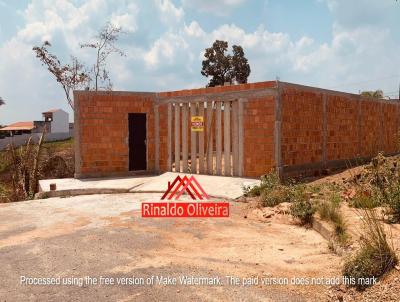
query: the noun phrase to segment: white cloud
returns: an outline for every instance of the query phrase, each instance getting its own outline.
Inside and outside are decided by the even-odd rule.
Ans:
[[[204,37],[205,33],[204,31],[196,21],[192,21],[189,25],[189,26],[184,25],[184,30],[187,35],[193,37],[198,37],[196,38],[203,37]]]
[[[223,16],[229,14],[231,10],[239,6],[247,1],[248,0],[204,0],[200,1],[194,0],[182,0],[183,5],[189,7],[193,9],[197,9],[204,12],[208,12],[213,14],[216,15]]]
[[[168,64],[170,65],[176,62],[177,57],[176,55],[178,50],[188,49],[188,45],[183,37],[179,35],[168,32],[160,38],[154,42],[149,52],[144,55],[144,59],[148,67],[153,67],[151,68],[160,67],[158,66],[162,61],[162,65]]]
[[[182,7],[178,8],[169,0],[154,0],[157,8],[158,9],[160,13],[160,17],[163,22],[167,24],[173,24],[178,22],[182,19],[184,15],[184,11]]]
[[[132,3],[127,6],[126,11],[125,9],[123,13],[114,13],[111,15],[110,22],[116,26],[121,27],[124,31],[135,32],[137,29],[137,16],[139,12],[139,10],[136,4]]]

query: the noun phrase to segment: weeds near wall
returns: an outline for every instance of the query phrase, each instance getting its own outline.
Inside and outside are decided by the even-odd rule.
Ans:
[[[399,166],[397,161],[390,162],[381,154],[380,154],[372,160],[371,163],[372,184],[374,185],[377,190],[377,195],[381,203],[389,207],[392,217],[393,222],[400,222],[400,173]]]
[[[348,239],[346,223],[342,213],[340,209],[341,196],[335,192],[331,194],[330,198],[319,203],[317,207],[317,211],[321,219],[327,221],[331,222],[333,224],[336,237],[340,244],[343,245],[347,243]]]
[[[260,197],[260,207],[273,207],[281,203],[286,202],[293,202],[297,200],[302,198],[305,193],[305,186],[301,184],[297,184],[293,182],[289,182],[285,184],[281,183],[279,177],[276,172],[271,172],[261,177],[261,184],[251,187],[244,187],[244,196],[249,197]]]
[[[12,144],[8,146],[7,152],[8,162],[10,166],[12,187],[12,192],[9,196],[10,201],[17,201],[29,199],[32,199],[37,191],[41,149],[44,140],[45,132],[43,132],[38,144],[34,145],[31,138],[30,138],[25,146],[16,147]]]
[[[371,162],[363,173],[353,177],[354,182],[357,186],[357,192],[353,199],[350,201],[350,205],[356,208],[367,208],[371,209],[380,206],[385,206],[387,210],[387,214],[390,215],[390,221],[394,223],[400,222],[400,163],[398,158],[391,159],[387,158],[380,153],[380,154],[371,160]]]
[[[290,208],[290,212],[292,216],[296,218],[300,221],[301,225],[310,226],[311,226],[314,213],[316,212],[316,210],[314,206],[310,200],[301,198],[303,199],[298,199],[294,202],[292,204]]]
[[[256,185],[251,187],[250,186],[246,187],[243,188],[244,194],[244,196],[249,197],[254,197],[259,196],[264,192],[272,191],[274,189],[278,186],[280,185],[280,180],[278,174],[274,172],[272,172],[262,176],[260,185]]]
[[[356,254],[345,262],[342,273],[347,277],[354,278],[355,282],[354,286],[361,291],[372,284],[364,282],[366,279],[374,277],[379,278],[389,271],[398,263],[398,259],[394,251],[393,245],[388,240],[382,223],[374,210],[362,210],[363,224],[363,233],[360,240],[360,248]]]
[[[313,216],[316,210],[310,199],[310,195],[306,190],[305,185],[295,183],[290,181],[286,184],[282,184],[278,176],[274,171],[261,177],[261,181],[260,185],[244,188],[244,195],[247,197],[260,197],[260,207],[273,207],[281,203],[286,202],[292,203],[290,210],[291,215],[300,221],[301,225],[311,225]]]

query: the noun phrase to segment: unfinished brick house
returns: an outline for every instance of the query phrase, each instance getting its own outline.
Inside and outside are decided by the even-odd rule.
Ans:
[[[398,153],[399,100],[385,100],[363,97],[359,95],[275,81],[247,84],[156,93],[148,92],[102,92],[78,91],[74,92],[75,108],[76,165],[75,170],[77,178],[131,174],[144,172],[155,173],[170,171],[216,175],[258,177],[274,169],[282,176],[290,176],[319,173],[325,169],[343,166],[350,161],[356,161],[369,158],[381,151],[387,154]],[[204,127],[192,128],[191,117],[203,117]]]

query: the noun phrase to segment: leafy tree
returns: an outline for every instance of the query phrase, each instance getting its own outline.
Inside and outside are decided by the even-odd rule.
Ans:
[[[236,82],[241,83],[247,83],[248,76],[250,75],[250,66],[247,59],[244,55],[244,51],[242,47],[241,46],[233,45],[233,55],[231,60],[232,70],[231,78],[236,80]]]
[[[3,100],[1,96],[0,99],[0,106],[5,104],[4,98]]]
[[[91,88],[96,91],[100,88],[102,89],[111,90],[112,88],[112,84],[109,76],[109,72],[106,68],[106,63],[108,56],[115,52],[121,56],[126,55],[123,51],[115,46],[115,43],[118,39],[120,34],[123,33],[121,27],[114,26],[114,25],[108,22],[99,32],[95,37],[95,39],[93,42],[81,44],[81,48],[93,48],[96,52],[96,60],[89,72],[92,80],[94,81],[94,87]]]
[[[377,98],[384,98],[384,94],[382,90],[378,90],[374,91],[362,91],[360,94],[363,96]]]
[[[209,82],[208,87],[211,87],[219,85],[224,85],[225,82],[234,83],[246,83],[251,70],[243,50],[242,46],[233,45],[233,55],[227,54],[228,46],[228,42],[219,40],[216,40],[211,47],[206,49],[204,57],[207,58],[202,63],[201,75],[208,77],[212,77]]]
[[[36,56],[55,78],[57,82],[61,85],[64,91],[68,103],[74,110],[73,98],[72,94],[74,90],[83,88],[87,86],[89,79],[89,75],[85,71],[84,65],[78,61],[76,57],[71,56],[71,63],[63,65],[57,57],[56,55],[50,53],[49,49],[52,45],[46,40],[41,47],[33,47],[33,50],[36,54]]]

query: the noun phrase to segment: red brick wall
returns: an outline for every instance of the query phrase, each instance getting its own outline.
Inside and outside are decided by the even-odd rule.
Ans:
[[[282,83],[283,89],[281,96],[282,128],[281,136],[282,162],[283,168],[287,170],[289,175],[301,174],[306,170],[306,166],[318,170],[326,165],[339,160],[346,160],[358,158],[367,158],[375,156],[380,150],[389,155],[396,152],[400,149],[397,143],[399,122],[399,103],[362,97],[355,95],[286,83]],[[292,168],[298,165],[298,169]]]
[[[382,140],[382,130],[381,117],[382,119],[381,110],[381,104],[374,101],[366,100],[361,101],[361,116],[362,114],[361,123],[361,155],[364,156],[376,155],[379,151],[383,151]]]
[[[400,123],[399,116],[399,106],[395,104],[383,103],[382,106],[383,133],[382,135],[383,142],[383,148],[386,152],[390,153],[394,153],[398,151],[400,147],[399,142],[399,121]]]
[[[275,168],[274,149],[275,97],[271,96],[260,99],[247,101],[244,105],[244,117],[243,121],[244,135],[244,175],[250,177],[258,177],[269,172]]]
[[[80,157],[76,165],[76,173],[78,177],[83,176],[99,176],[117,174],[126,174],[128,171],[129,157],[128,138],[128,113],[147,113],[147,143],[148,171],[154,170],[155,149],[154,148],[154,125],[153,94],[117,93],[94,93],[80,92],[75,94],[75,112],[76,110],[75,120],[79,122],[77,134],[79,137],[77,138]]]
[[[359,135],[360,137],[358,122],[358,112],[359,100],[355,98],[347,98],[343,96],[326,95],[327,107],[327,147],[327,160],[337,160],[348,159],[358,157],[360,153],[359,146]]]
[[[322,97],[320,93],[306,91],[296,88],[285,88],[282,93],[281,98],[282,105],[281,110],[282,131],[281,138],[282,162],[284,166],[298,165],[318,162],[322,161],[323,127],[323,108]]]

